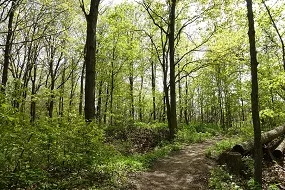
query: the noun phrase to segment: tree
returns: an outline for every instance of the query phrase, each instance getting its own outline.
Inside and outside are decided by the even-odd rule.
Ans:
[[[1,89],[3,93],[5,90],[6,85],[8,78],[8,70],[10,62],[11,56],[12,45],[13,31],[13,24],[14,16],[16,9],[17,2],[16,0],[12,0],[11,8],[8,15],[9,19],[8,20],[8,29],[5,46],[4,55],[4,65],[2,77],[2,85]],[[5,3],[4,1],[3,3]]]
[[[95,76],[96,54],[96,32],[99,9],[100,0],[91,0],[89,13],[87,13],[85,8],[84,1],[85,0],[82,0],[80,4],[81,7],[86,19],[87,23],[87,32],[86,43],[85,64],[86,68],[85,85],[85,118],[87,122],[88,122],[92,121],[95,117]]]
[[[259,185],[262,185],[262,161],[263,153],[262,155],[261,133],[260,123],[259,112],[259,108],[258,87],[258,80],[257,67],[258,65],[255,38],[255,35],[254,18],[252,6],[252,0],[246,0],[247,4],[248,16],[247,14],[248,20],[248,28],[249,28],[248,32],[250,48],[251,68],[252,85],[251,98],[252,114],[252,118],[254,130],[254,178],[255,182]]]
[[[175,68],[175,22],[176,16],[175,12],[176,8],[176,0],[171,0],[170,5],[170,9],[169,18],[170,22],[169,27],[169,47],[170,55],[169,53],[170,63],[170,114],[170,139],[173,140],[175,136],[175,132],[177,129],[177,123],[176,104],[176,91]]]

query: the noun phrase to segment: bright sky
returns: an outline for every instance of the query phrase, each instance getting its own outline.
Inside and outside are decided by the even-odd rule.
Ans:
[[[105,4],[113,4],[113,5],[122,3],[124,1],[134,2],[134,0],[103,0],[102,3]]]

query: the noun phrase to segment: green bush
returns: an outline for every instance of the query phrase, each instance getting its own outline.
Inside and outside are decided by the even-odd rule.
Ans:
[[[44,119],[37,122],[32,125],[21,116],[15,112],[9,107],[2,104],[0,128],[0,149],[3,150],[0,154],[0,185],[1,189],[29,188],[33,187],[49,189],[56,189],[73,187],[88,186],[110,180],[113,177],[111,172],[101,171],[100,166],[111,163],[111,158],[120,154],[111,146],[104,144],[104,131],[92,123],[88,125],[80,118],[66,118]]]
[[[216,133],[219,129],[219,127],[214,125],[208,125],[193,124],[191,125],[184,125],[180,126],[177,132],[176,139],[178,142],[187,143],[201,142],[216,134]],[[208,126],[210,127],[208,129],[207,125]],[[201,127],[202,126],[204,127]]]
[[[225,139],[218,142],[213,146],[208,149],[207,148],[206,154],[208,157],[212,157],[216,158],[217,157],[222,153],[226,151],[231,150],[234,145],[241,140],[237,138],[228,138],[230,139]]]
[[[228,173],[224,168],[220,167],[215,167],[211,172],[211,176],[209,180],[209,188],[215,190],[242,190],[242,188],[237,184],[233,181],[233,176]]]
[[[220,126],[215,124],[209,123],[196,123],[192,124],[196,130],[198,132],[205,133],[209,133],[213,135],[217,135],[216,134],[221,132],[222,130]]]

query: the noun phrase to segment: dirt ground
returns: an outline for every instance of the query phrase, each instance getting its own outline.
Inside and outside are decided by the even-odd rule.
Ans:
[[[208,140],[204,142],[190,145],[184,147],[181,151],[175,152],[166,157],[155,162],[153,166],[150,170],[146,172],[142,172],[134,174],[131,178],[131,182],[134,189],[139,190],[204,190],[208,189],[208,181],[210,174],[210,170],[216,165],[214,161],[210,159],[205,157],[206,150],[217,142],[220,138],[215,138],[217,139]]]

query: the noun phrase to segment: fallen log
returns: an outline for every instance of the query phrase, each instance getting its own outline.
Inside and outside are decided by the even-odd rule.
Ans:
[[[283,140],[280,144],[273,152],[274,153],[272,153],[275,158],[279,159],[283,158],[284,154],[285,146],[285,139],[283,139]]]
[[[269,142],[285,133],[285,124],[283,125],[278,127],[272,130],[262,133],[261,138],[261,143],[264,144]],[[253,139],[243,142],[234,146],[232,149],[233,152],[238,152],[242,154],[243,155],[248,154],[254,147],[254,143]]]
[[[282,134],[281,136],[280,136],[269,142],[263,145],[263,151],[264,155],[263,156],[265,160],[270,161],[270,162],[275,160],[276,158],[277,157],[273,156],[273,152],[280,144],[283,140]]]

